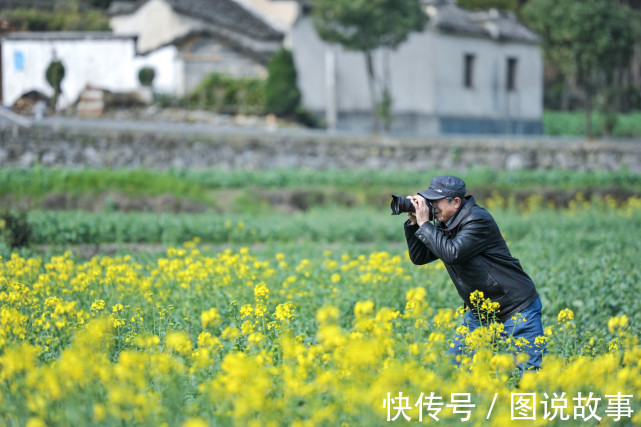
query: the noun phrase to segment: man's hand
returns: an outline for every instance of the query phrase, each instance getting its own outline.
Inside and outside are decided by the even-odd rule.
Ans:
[[[410,222],[410,225],[416,225],[417,223],[417,219],[415,213],[409,212],[407,212],[408,217]],[[414,198],[414,196],[406,196],[406,199],[413,200]]]
[[[426,200],[422,197],[411,197],[411,200],[416,210],[415,219],[416,223],[420,226],[429,221],[429,208]]]

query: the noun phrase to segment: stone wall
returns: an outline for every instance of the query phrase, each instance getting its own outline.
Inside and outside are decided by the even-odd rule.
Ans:
[[[302,132],[298,135],[274,132],[219,135],[196,135],[111,131],[78,131],[32,128],[0,132],[0,167],[30,167],[38,163],[46,167],[147,168],[223,168],[267,169],[272,168],[365,169],[423,170],[433,168],[453,170],[464,170],[476,166],[484,166],[496,170],[532,169],[617,170],[625,168],[634,173],[641,173],[641,142],[595,141],[571,139],[524,138],[520,139],[496,138],[464,138],[403,139],[385,136],[371,137],[332,136],[322,133]]]

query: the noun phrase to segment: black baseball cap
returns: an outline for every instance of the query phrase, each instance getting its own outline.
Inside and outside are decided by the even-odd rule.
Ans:
[[[432,178],[428,189],[419,192],[417,193],[429,200],[436,200],[448,197],[463,197],[466,193],[466,187],[463,180],[454,176],[447,175],[445,176],[439,176]]]

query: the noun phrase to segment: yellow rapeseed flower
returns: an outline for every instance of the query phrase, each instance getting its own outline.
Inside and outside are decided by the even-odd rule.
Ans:
[[[317,311],[316,316],[317,321],[321,324],[336,323],[339,318],[339,312],[338,308],[334,306],[329,305],[324,307],[323,307]]]
[[[264,283],[260,283],[254,287],[254,293],[256,301],[264,301],[269,299],[269,290],[265,284]]]
[[[620,316],[611,317],[608,322],[608,328],[611,333],[615,333],[628,327],[629,324],[628,317],[624,314]]]
[[[415,287],[417,288],[412,288],[407,291],[406,295],[406,299],[408,302],[411,301],[424,301],[427,294],[426,288],[422,287]]]
[[[46,427],[47,425],[44,420],[40,418],[32,417],[33,418],[29,418],[25,426],[26,427]]]
[[[201,312],[201,323],[203,330],[210,326],[216,326],[221,323],[221,316],[216,308],[209,308],[211,309]]]
[[[470,294],[470,302],[475,306],[482,302],[484,298],[484,293],[481,291],[475,291]]]
[[[557,323],[560,324],[569,322],[573,320],[574,320],[574,313],[571,309],[567,308],[561,310],[558,315],[557,318]]]
[[[374,303],[371,301],[357,301],[354,307],[354,314],[357,319],[359,319],[372,314],[374,310]]]
[[[203,419],[198,417],[191,417],[193,418],[189,418],[180,426],[183,427],[209,427],[210,424]]]
[[[182,331],[173,331],[169,332],[165,338],[165,344],[167,348],[183,356],[190,354],[192,350],[192,344],[188,334]]]
[[[279,321],[283,323],[287,323],[294,319],[294,313],[295,309],[293,304],[291,302],[288,302],[277,305],[274,313],[274,317]]]

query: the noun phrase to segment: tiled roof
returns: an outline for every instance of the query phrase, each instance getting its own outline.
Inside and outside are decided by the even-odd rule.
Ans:
[[[262,39],[277,40],[283,38],[283,33],[269,25],[266,21],[255,15],[245,8],[238,2],[234,0],[165,0],[176,10],[196,17],[200,17],[210,21],[245,33],[252,36]]]
[[[500,12],[494,9],[487,11],[477,12],[461,9],[452,2],[444,1],[428,2],[427,11],[430,18],[430,24],[441,31],[473,35],[501,40],[511,40],[532,43],[536,43],[540,40],[537,35],[518,21],[512,13],[506,12]]]
[[[202,19],[262,40],[279,40],[283,38],[284,34],[268,22],[235,0],[164,0],[176,11],[183,14]],[[117,2],[107,12],[112,15],[129,14],[134,12],[149,0],[140,0],[131,7],[125,3]]]

